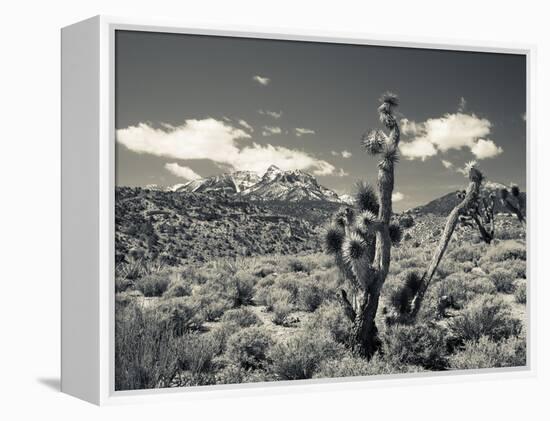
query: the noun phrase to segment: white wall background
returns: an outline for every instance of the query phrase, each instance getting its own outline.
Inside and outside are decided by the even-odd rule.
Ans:
[[[525,0],[515,2],[467,0],[458,2],[394,0],[390,2],[345,1],[222,1],[154,0],[36,1],[21,0],[2,3],[0,84],[1,158],[0,305],[0,418],[7,419],[148,419],[307,419],[405,419],[409,420],[548,419],[549,354],[548,339],[548,277],[544,263],[548,223],[544,211],[550,206],[547,194],[548,166],[543,158],[550,152],[546,119],[550,69],[549,12],[545,2]],[[280,27],[290,33],[294,27],[393,36],[427,37],[436,41],[454,39],[467,44],[469,40],[532,43],[538,46],[535,93],[536,107],[530,117],[534,123],[534,133],[537,192],[530,191],[531,204],[538,208],[540,217],[529,222],[535,226],[537,252],[530,254],[535,264],[532,279],[536,281],[538,373],[536,377],[503,381],[479,381],[474,377],[457,383],[448,381],[435,385],[369,388],[362,390],[268,396],[162,405],[146,405],[100,409],[58,393],[59,362],[60,228],[59,214],[60,156],[59,126],[60,48],[59,28],[99,13],[103,14],[174,19],[187,24],[235,24]]]

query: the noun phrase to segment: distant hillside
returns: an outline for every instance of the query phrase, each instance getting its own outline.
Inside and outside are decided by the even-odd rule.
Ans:
[[[444,195],[431,201],[426,204],[409,210],[408,212],[416,214],[431,214],[443,216],[447,216],[459,202],[456,191]],[[483,184],[481,193],[484,197],[488,197],[492,193],[498,196],[498,191],[506,186],[500,183],[488,181]],[[495,212],[497,213],[501,212],[506,213],[510,212],[497,199],[495,207]],[[520,193],[525,197],[525,192]]]
[[[116,189],[115,214],[116,231],[115,235],[117,262],[125,260],[131,250],[140,250],[149,258],[160,258],[171,264],[178,264],[187,261],[196,261],[200,262],[219,257],[235,257],[240,255],[295,254],[302,252],[315,252],[321,250],[319,235],[323,225],[342,204],[327,201],[303,200],[297,202],[279,201],[265,201],[257,202],[232,194],[215,191],[207,191],[200,193],[162,191],[137,188],[120,187]]]

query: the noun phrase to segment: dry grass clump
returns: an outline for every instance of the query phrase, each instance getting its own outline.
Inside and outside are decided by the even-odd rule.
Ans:
[[[307,332],[303,331],[295,334],[286,340],[278,343],[272,347],[269,353],[269,357],[272,362],[271,369],[278,379],[284,380],[310,379],[323,361],[336,358],[344,352],[343,346],[335,342],[330,336],[321,334],[314,332]]]
[[[495,341],[520,334],[522,329],[521,325],[521,321],[513,317],[510,305],[501,298],[497,296],[484,294],[477,297],[469,303],[459,315],[451,320],[449,324],[451,330],[457,339],[462,342],[479,340],[482,336],[486,336]]]
[[[486,336],[482,336],[478,341],[467,341],[462,350],[452,355],[449,359],[450,367],[454,369],[475,369],[505,367],[517,367],[526,365],[526,342],[524,337],[512,337],[498,341],[494,341]]]

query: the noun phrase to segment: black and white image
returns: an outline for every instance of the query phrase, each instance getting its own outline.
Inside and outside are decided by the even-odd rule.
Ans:
[[[526,55],[130,31],[115,31],[116,182],[115,201],[115,390],[129,390],[526,366],[527,355],[527,260]]]

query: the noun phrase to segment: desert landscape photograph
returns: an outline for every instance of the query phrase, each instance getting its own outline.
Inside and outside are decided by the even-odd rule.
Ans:
[[[116,31],[115,47],[116,169],[115,206],[115,391],[485,369],[509,369],[528,365],[527,197],[526,66],[525,55],[133,31]]]

